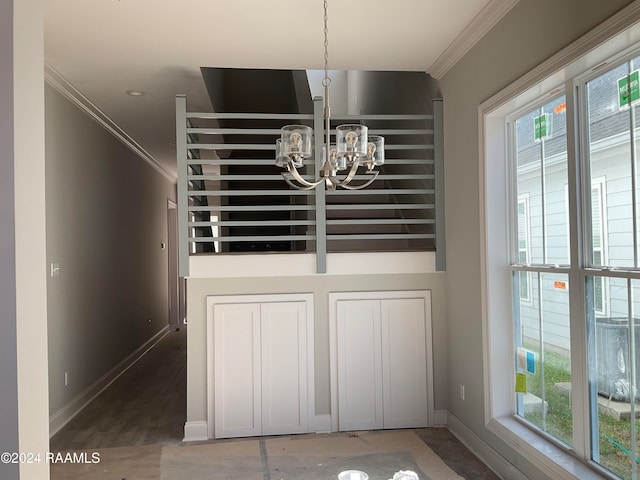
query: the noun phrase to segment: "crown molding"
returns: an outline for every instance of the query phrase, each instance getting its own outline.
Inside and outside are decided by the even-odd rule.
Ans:
[[[108,116],[79,91],[56,70],[50,64],[45,64],[45,81],[57,91],[73,103],[131,150],[168,180],[173,183],[177,182],[177,177],[170,172],[152,155],[147,151],[120,127]]]
[[[433,63],[427,71],[432,77],[438,80],[444,76],[471,48],[517,4],[519,0],[491,0],[467,26],[462,32]]]
[[[518,95],[562,69],[566,67],[572,62],[603,44],[609,39],[640,22],[640,0],[636,0],[619,11],[583,35],[503,89],[482,103],[479,108],[480,115],[482,116],[491,112],[503,105],[510,99]]]

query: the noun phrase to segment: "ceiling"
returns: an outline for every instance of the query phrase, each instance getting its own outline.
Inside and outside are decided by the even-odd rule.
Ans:
[[[175,177],[175,94],[187,94],[188,111],[211,111],[212,107],[200,72],[200,67],[299,69],[323,69],[323,2],[318,0],[45,0],[45,55],[47,80],[129,144],[168,178]],[[423,71],[438,78],[518,1],[512,0],[328,0],[329,68],[339,70]],[[128,96],[130,90],[145,92],[143,96]]]

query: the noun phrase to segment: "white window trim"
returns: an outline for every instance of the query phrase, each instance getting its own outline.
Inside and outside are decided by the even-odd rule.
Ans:
[[[519,194],[517,199],[518,207],[522,201],[524,204],[524,214],[525,228],[524,228],[526,237],[525,239],[526,245],[524,250],[526,258],[524,263],[527,264],[530,262],[531,254],[530,222],[530,197],[529,193]],[[531,282],[532,280],[530,272],[525,272],[527,277],[527,294],[526,298],[520,297],[522,301],[528,304],[532,304],[532,287]],[[519,237],[517,240],[517,247],[516,258],[519,259],[520,250]]]
[[[515,408],[514,375],[504,374],[504,368],[513,369],[513,328],[509,303],[504,301],[504,292],[512,291],[509,273],[510,231],[508,205],[505,199],[510,198],[504,121],[505,115],[517,109],[513,102],[517,96],[520,102],[525,94],[531,102],[590,67],[595,67],[640,40],[640,28],[629,28],[640,20],[640,2],[636,1],[625,8],[479,106],[480,197],[481,259],[481,273],[485,399],[485,423],[490,430],[537,468],[551,477],[581,479],[602,478],[606,473],[594,464],[586,465],[589,454],[589,444],[574,445],[575,456],[564,451],[519,423],[514,417]],[[584,398],[576,408],[588,410],[588,398]],[[586,377],[583,372],[574,370],[573,375],[579,378]],[[568,98],[567,109],[574,109],[573,100]],[[585,345],[576,345],[584,351]],[[568,145],[572,151],[576,145]]]
[[[600,214],[600,231],[601,238],[600,242],[601,258],[602,265],[608,265],[608,232],[607,201],[606,178],[602,176],[596,178],[592,178],[591,183],[591,191],[597,189],[599,194],[601,211]],[[603,296],[604,310],[595,310],[596,315],[606,316],[610,316],[609,287],[609,277],[602,277],[603,289]]]

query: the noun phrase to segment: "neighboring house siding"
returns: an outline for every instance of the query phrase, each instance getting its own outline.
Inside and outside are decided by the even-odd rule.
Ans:
[[[633,250],[630,170],[628,145],[621,139],[616,143],[610,143],[605,150],[593,150],[591,179],[602,183],[604,213],[603,217],[604,241],[602,257],[604,264],[616,266],[629,266],[629,259],[633,259]],[[567,231],[568,216],[566,174],[561,171],[549,169],[545,179],[545,187],[548,201],[545,207],[547,242],[546,247],[548,263],[564,264],[568,262]],[[568,296],[559,294],[552,281],[545,281],[543,275],[542,294],[546,302],[542,314],[544,325],[544,343],[566,350],[570,348],[569,339]],[[539,175],[532,174],[527,180],[519,182],[519,195],[529,195],[531,230],[531,263],[539,262],[542,257],[542,214]],[[616,288],[616,282],[603,281],[603,292],[605,310],[598,316],[626,317],[628,308],[626,285]],[[524,336],[533,339],[539,339],[538,293],[537,282],[530,280],[532,295],[529,302],[521,302],[520,309]],[[640,294],[632,303],[635,311],[640,313]]]

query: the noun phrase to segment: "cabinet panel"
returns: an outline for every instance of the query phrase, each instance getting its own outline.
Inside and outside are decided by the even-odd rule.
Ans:
[[[307,339],[306,309],[304,302],[264,303],[261,308],[262,381],[262,435],[298,433],[308,432],[307,357]]]
[[[207,372],[208,417],[207,424],[208,434],[211,438],[306,433],[315,427],[309,426],[315,413],[313,338],[313,297],[309,294],[232,296],[211,296],[207,298],[208,316],[207,358],[210,366]]]
[[[329,294],[332,305],[330,327],[331,348],[332,416],[332,428],[340,431],[366,429],[427,427],[431,425],[433,414],[430,300],[429,291],[399,292],[349,292]]]
[[[384,428],[426,427],[428,420],[427,391],[427,365],[425,339],[425,322],[424,299],[396,299],[382,300],[381,304],[382,336],[384,412]]]
[[[215,438],[260,435],[261,430],[261,406],[260,311],[260,304],[223,304],[214,306],[214,318],[215,398]]]
[[[337,330],[339,430],[375,429],[383,427],[382,408],[382,377],[380,333],[380,302],[376,300],[342,300],[337,302]]]

